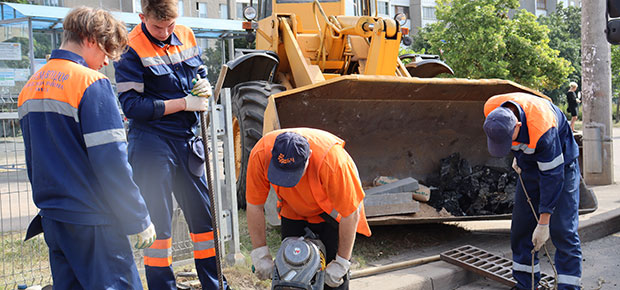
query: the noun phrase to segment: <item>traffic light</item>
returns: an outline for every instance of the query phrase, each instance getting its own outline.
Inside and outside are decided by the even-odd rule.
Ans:
[[[607,11],[606,15],[607,19],[607,26],[606,31],[607,39],[610,44],[620,44],[620,0],[607,0]]]

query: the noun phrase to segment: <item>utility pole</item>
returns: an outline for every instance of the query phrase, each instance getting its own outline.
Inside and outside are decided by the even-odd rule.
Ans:
[[[582,93],[583,115],[583,166],[582,171],[586,183],[590,185],[607,185],[614,183],[613,162],[611,103],[611,69],[610,46],[607,42],[605,33],[606,23],[606,0],[590,0],[583,2],[581,24],[582,52]]]
[[[228,18],[229,19],[235,19],[236,15],[236,0],[227,0]],[[231,38],[227,40],[228,44],[228,61],[234,59],[234,40],[235,39]],[[222,51],[223,55],[225,55],[224,51]]]

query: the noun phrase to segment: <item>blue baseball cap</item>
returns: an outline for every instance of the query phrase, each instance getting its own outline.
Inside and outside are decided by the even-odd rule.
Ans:
[[[310,155],[310,147],[306,138],[294,132],[285,132],[280,134],[276,137],[272,151],[272,156],[268,170],[268,180],[273,184],[284,187],[293,187],[299,182],[303,175],[306,163]]]
[[[512,136],[516,125],[518,121],[515,115],[509,108],[500,106],[489,113],[484,122],[483,128],[487,136],[487,144],[489,153],[495,157],[504,157],[510,152],[512,144]]]

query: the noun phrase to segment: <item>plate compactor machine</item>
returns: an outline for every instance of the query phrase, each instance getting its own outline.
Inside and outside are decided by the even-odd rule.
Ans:
[[[288,237],[283,240],[274,261],[275,265],[272,277],[272,290],[322,290],[324,287],[324,279],[326,264],[325,255],[326,251],[324,245],[310,229],[305,228],[306,235],[302,237]]]

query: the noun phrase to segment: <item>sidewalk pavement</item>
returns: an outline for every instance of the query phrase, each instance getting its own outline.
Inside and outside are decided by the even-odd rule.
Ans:
[[[423,265],[377,275],[350,280],[350,288],[358,290],[374,290],[378,289],[385,290],[407,289],[412,290],[447,290],[471,283],[482,277],[462,268],[443,261],[438,261]],[[582,243],[595,240],[620,231],[620,128],[614,128],[613,134],[614,166],[614,184],[605,186],[590,186],[598,200],[598,208],[595,212],[580,216],[579,233]],[[510,220],[501,220],[499,221],[482,221],[454,223],[468,230],[485,234],[502,234],[509,235],[510,227]],[[490,252],[510,257],[510,249],[509,238],[503,245],[492,245],[490,249],[483,246],[478,246]],[[425,253],[429,256],[441,254],[437,253]],[[552,245],[549,241],[546,245]]]

